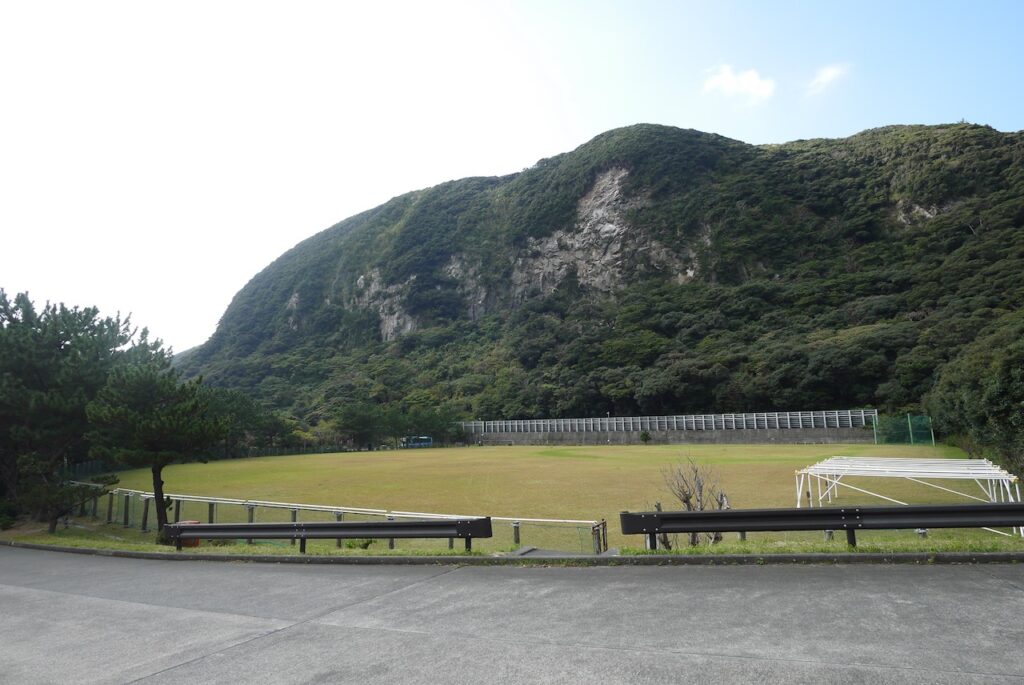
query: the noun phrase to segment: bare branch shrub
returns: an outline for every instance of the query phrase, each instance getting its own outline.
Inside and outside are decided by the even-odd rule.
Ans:
[[[687,511],[721,510],[730,508],[728,496],[720,489],[718,473],[709,466],[699,464],[691,458],[684,464],[678,464],[663,468],[662,473],[666,486]],[[710,544],[722,541],[722,533],[688,533],[690,546],[696,546],[703,535]]]

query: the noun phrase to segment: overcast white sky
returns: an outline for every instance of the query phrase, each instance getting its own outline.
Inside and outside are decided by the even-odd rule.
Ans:
[[[641,121],[696,128],[756,143],[847,134],[890,123],[936,123],[966,119],[1008,130],[1022,129],[1024,56],[1017,32],[1024,23],[1023,2],[960,3],[566,2],[144,2],[12,1],[0,3],[0,284],[10,294],[27,290],[38,304],[50,300],[127,314],[180,352],[207,339],[235,292],[281,253],[324,227],[407,191],[466,176],[506,174],[581,144],[604,130]]]

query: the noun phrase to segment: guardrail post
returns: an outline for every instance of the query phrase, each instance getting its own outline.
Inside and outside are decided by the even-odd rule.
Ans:
[[[291,509],[291,521],[294,525],[298,520],[298,509]],[[296,543],[295,538],[292,538],[290,543],[293,547]],[[304,541],[303,544],[304,546]]]
[[[511,525],[513,533],[513,540],[514,544],[518,546],[521,544],[520,537],[520,521],[513,521]]]
[[[389,550],[395,549],[395,538],[389,538],[388,542],[388,546]],[[395,521],[394,517],[389,514],[387,517],[387,521]]]
[[[247,513],[247,518],[249,525],[255,522],[255,505],[246,505]],[[247,538],[247,544],[253,544],[253,538]]]
[[[738,533],[738,537],[739,541],[746,541],[746,535],[747,535],[746,531],[739,531]]]
[[[854,529],[846,529],[847,542],[850,547],[856,547],[856,534]]]
[[[143,508],[141,521],[140,532],[147,532],[148,528],[148,523],[150,499],[148,498],[143,498],[142,501]]]
[[[174,522],[177,523],[180,521],[181,505],[181,500],[174,500]]]
[[[454,549],[454,538],[449,537],[448,540],[448,547],[449,551]]]
[[[215,523],[216,505],[215,501],[208,504],[208,523],[212,524]]]
[[[601,520],[602,543],[603,547],[603,551],[608,551],[607,530],[607,521],[604,519]]]
[[[300,541],[300,550],[299,550],[301,554],[305,554],[306,552],[306,539],[305,537],[301,537],[299,543]],[[294,545],[294,541],[293,539],[293,543]]]
[[[110,492],[108,496],[107,510],[106,523],[111,524],[113,520],[113,511],[114,493]]]
[[[472,538],[470,537],[466,537],[465,540],[465,551],[468,552],[472,551]]]
[[[338,522],[342,522],[344,517],[344,512],[335,512],[335,520]],[[338,538],[336,541],[336,547],[340,549],[342,546],[342,538]]]
[[[657,535],[652,532],[647,535],[648,546],[648,550],[653,550],[651,551],[657,550]]]
[[[123,504],[123,527],[127,528],[130,527],[130,494],[125,494]]]
[[[827,541],[832,541],[834,538],[834,531],[832,530],[825,530],[824,533],[824,540]]]
[[[602,551],[600,524],[592,525],[592,534],[593,550],[595,555],[600,555]]]

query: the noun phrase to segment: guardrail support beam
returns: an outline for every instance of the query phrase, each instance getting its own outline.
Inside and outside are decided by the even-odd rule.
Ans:
[[[847,542],[850,547],[856,547],[857,544],[856,539],[856,533],[854,529],[847,529],[846,532]]]

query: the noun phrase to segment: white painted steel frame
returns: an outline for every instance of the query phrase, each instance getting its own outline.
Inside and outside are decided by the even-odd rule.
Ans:
[[[620,432],[659,431],[750,430],[774,430],[812,428],[852,428],[872,426],[878,418],[877,410],[871,409],[783,412],[766,412],[731,414],[612,417],[518,420],[474,421],[460,422],[460,426],[467,434],[504,433]]]
[[[838,497],[839,488],[843,487],[901,505],[908,503],[842,481],[847,477],[898,478],[981,502],[1022,502],[1018,477],[988,460],[966,459],[931,459],[835,456],[795,472],[796,506],[800,509],[806,496],[808,507],[820,507]],[[977,485],[983,497],[933,483],[927,480],[950,480],[971,481]],[[1024,528],[1013,528],[1014,534],[1024,535]],[[1001,531],[992,531],[1005,535]]]

